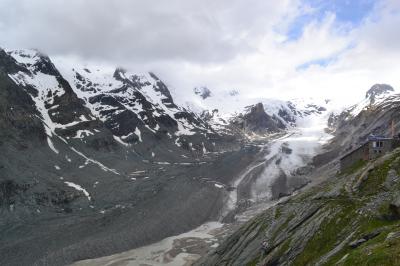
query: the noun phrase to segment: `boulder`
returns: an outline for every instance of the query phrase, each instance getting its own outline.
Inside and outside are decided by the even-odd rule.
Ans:
[[[383,185],[384,185],[385,188],[389,190],[390,189],[392,188],[394,184],[395,184],[399,181],[400,177],[399,176],[396,172],[395,170],[391,169],[388,173],[387,177]]]
[[[378,229],[376,230],[364,235],[359,239],[353,241],[349,243],[349,245],[351,248],[355,248],[359,246],[365,242],[376,237],[377,236],[382,232],[380,231],[382,230]]]
[[[390,232],[387,236],[385,240],[386,241],[390,241],[397,238],[400,238],[400,231],[396,232]]]
[[[389,208],[391,212],[394,217],[395,218],[399,219],[400,217],[400,196],[399,196],[393,200],[389,205]]]
[[[368,240],[365,239],[363,238],[359,239],[353,241],[349,243],[349,245],[351,248],[355,248],[359,246]]]

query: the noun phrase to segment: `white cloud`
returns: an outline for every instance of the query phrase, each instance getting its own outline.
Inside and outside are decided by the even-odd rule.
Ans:
[[[397,1],[392,4],[388,2],[377,6],[369,17],[357,27],[349,30],[348,25],[336,21],[334,14],[326,14],[324,20],[315,20],[306,25],[303,33],[299,39],[292,41],[280,42],[278,36],[271,33],[267,34],[261,43],[259,41],[257,52],[240,56],[228,63],[211,68],[195,66],[189,66],[186,74],[196,81],[209,80],[213,86],[220,88],[238,88],[250,95],[282,98],[312,96],[322,98],[332,98],[343,104],[351,104],[365,96],[365,91],[375,83],[388,83],[396,88],[400,87],[399,75],[400,71],[400,49],[400,29],[396,26],[400,24],[400,17]],[[316,60],[333,58],[325,67],[316,64],[302,70],[296,69],[299,65]],[[172,83],[179,83],[178,79]],[[191,87],[186,85],[182,87]]]

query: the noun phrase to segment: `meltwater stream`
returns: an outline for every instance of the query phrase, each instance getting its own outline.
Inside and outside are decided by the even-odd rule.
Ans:
[[[325,132],[327,117],[320,115],[313,115],[297,122],[298,126],[284,136],[274,139],[264,147],[265,157],[244,171],[234,182],[232,186],[237,188],[249,173],[258,167],[264,166],[263,170],[251,186],[251,199],[254,203],[247,209],[236,215],[236,221],[232,223],[211,222],[204,224],[193,230],[180,235],[167,238],[157,243],[110,256],[77,262],[73,265],[85,266],[104,265],[124,265],[134,266],[139,265],[154,266],[165,265],[176,266],[191,265],[202,256],[212,249],[217,247],[220,242],[242,224],[258,214],[285,199],[285,197],[277,201],[271,201],[271,183],[283,173],[290,177],[295,170],[307,164],[314,155],[318,153],[322,146],[331,136]],[[237,207],[239,196],[236,188],[229,192],[223,215],[233,210]]]

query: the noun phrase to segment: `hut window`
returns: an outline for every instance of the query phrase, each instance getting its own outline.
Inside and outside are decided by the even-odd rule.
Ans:
[[[383,142],[381,141],[374,141],[373,144],[373,148],[383,147]]]

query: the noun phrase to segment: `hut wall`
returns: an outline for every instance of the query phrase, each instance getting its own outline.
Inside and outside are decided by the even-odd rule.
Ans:
[[[343,157],[342,158],[340,161],[341,171],[345,170],[351,167],[352,165],[360,160],[368,160],[369,158],[369,143],[365,143],[365,144]]]

